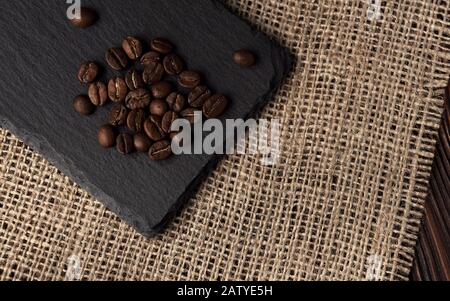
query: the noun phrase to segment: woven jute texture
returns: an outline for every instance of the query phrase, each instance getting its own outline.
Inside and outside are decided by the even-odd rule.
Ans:
[[[152,239],[142,237],[42,158],[4,129],[0,134],[0,279],[65,279],[69,259],[78,255],[82,279],[159,280],[197,279],[323,280],[336,279],[359,280],[377,278],[387,280],[407,279],[413,256],[443,104],[443,98],[433,92],[435,87],[445,86],[449,72],[449,2],[439,0],[417,0],[380,1],[380,11],[366,1],[228,0],[226,5],[277,41],[290,49],[295,57],[295,65],[285,84],[258,117],[280,120],[281,124],[281,162],[270,167],[263,166],[258,156],[231,156],[224,159],[164,234]]]

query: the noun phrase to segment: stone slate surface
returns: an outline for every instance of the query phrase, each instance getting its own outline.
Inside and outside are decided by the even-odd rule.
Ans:
[[[76,75],[80,62],[93,59],[104,65],[104,53],[108,47],[119,46],[123,37],[134,34],[146,41],[158,36],[168,37],[177,47],[177,52],[185,58],[190,69],[201,71],[212,89],[227,95],[232,102],[224,118],[246,118],[268,101],[290,67],[290,60],[287,51],[270,42],[265,36],[231,13],[219,2],[211,0],[163,0],[141,1],[110,0],[82,1],[84,5],[95,8],[101,14],[101,19],[93,27],[83,30],[72,27],[66,17],[67,3],[59,0],[32,1],[26,0],[4,1],[0,14],[0,39],[2,43],[0,54],[3,69],[0,73],[0,126],[8,129],[28,144],[141,233],[147,235],[159,233],[184,202],[189,199],[196,188],[217,162],[219,156],[195,155],[175,156],[164,162],[152,162],[143,154],[123,156],[113,149],[104,151],[96,142],[96,133],[99,127],[107,121],[107,110],[102,108],[89,118],[83,118],[73,111],[71,104],[73,97],[87,90],[76,81]],[[241,69],[232,62],[231,53],[238,48],[252,49],[259,57],[258,65],[250,69]],[[105,69],[102,76],[105,80],[116,73]]]

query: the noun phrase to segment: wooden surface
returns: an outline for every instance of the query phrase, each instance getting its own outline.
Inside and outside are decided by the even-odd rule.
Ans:
[[[433,166],[428,198],[425,204],[425,213],[416,249],[416,254],[410,276],[411,280],[418,281],[450,281],[450,170],[450,103],[449,99],[450,91],[450,82],[446,92],[446,103],[441,128],[439,132],[439,139],[436,148],[436,154]]]

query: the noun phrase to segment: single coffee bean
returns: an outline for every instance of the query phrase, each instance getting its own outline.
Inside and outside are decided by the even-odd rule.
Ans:
[[[133,140],[134,144],[134,148],[139,152],[146,153],[148,152],[152,144],[151,140],[148,138],[146,134],[142,133],[138,133],[134,135]]]
[[[151,51],[146,53],[141,57],[141,64],[145,66],[153,63],[160,63],[161,61],[161,54],[155,51]]]
[[[180,116],[188,121],[192,124],[194,124],[196,122],[195,117],[195,112],[197,112],[197,110],[193,108],[188,108],[184,110],[180,113]],[[199,110],[198,112],[200,112]]]
[[[96,106],[102,106],[106,104],[108,100],[108,93],[106,85],[102,82],[98,81],[100,82],[95,82],[89,85],[88,93],[90,101]]]
[[[114,146],[116,141],[116,131],[114,127],[110,125],[104,125],[99,129],[97,137],[100,145],[105,148],[109,148]]]
[[[130,37],[125,38],[122,44],[122,47],[125,52],[130,59],[135,60],[139,58],[142,54],[142,44],[137,38],[129,36]]]
[[[158,141],[163,139],[166,135],[166,134],[162,128],[162,121],[161,117],[157,116],[151,116],[151,117],[147,119],[144,123],[144,130],[148,137],[154,141]]]
[[[129,92],[125,100],[125,104],[127,108],[131,110],[142,109],[146,107],[150,104],[151,100],[151,95],[149,91],[145,89],[138,89],[133,91]]]
[[[122,48],[109,48],[106,54],[106,60],[109,66],[113,69],[117,71],[123,70],[128,64],[128,58],[126,54]]]
[[[78,95],[80,96],[75,97],[73,101],[73,106],[76,112],[77,112],[81,115],[86,116],[90,115],[95,111],[96,107],[92,103],[87,96],[83,95]]]
[[[173,51],[173,46],[167,39],[161,38],[157,38],[152,40],[150,45],[151,49],[162,54],[167,54]]]
[[[145,85],[143,81],[141,72],[138,71],[134,69],[133,69],[129,71],[126,76],[125,79],[127,85],[130,90],[134,90],[142,88],[144,88]]]
[[[119,153],[126,155],[132,153],[134,150],[134,142],[133,138],[130,134],[124,133],[118,136],[116,140],[116,147]]]
[[[127,121],[127,125],[130,130],[136,133],[140,133],[143,129],[143,125],[146,119],[146,115],[144,110],[133,110],[128,114]]]
[[[161,82],[154,83],[151,87],[152,94],[154,98],[160,99],[164,99],[173,91],[173,87],[172,86],[169,82],[165,81],[159,81]]]
[[[178,82],[182,87],[187,88],[194,88],[199,85],[201,81],[201,77],[199,73],[194,71],[184,71],[179,74]]]
[[[242,49],[235,52],[234,51],[233,58],[234,62],[238,65],[242,67],[250,67],[254,65],[256,61],[255,55],[251,52],[248,50]]]
[[[128,114],[128,111],[126,107],[122,105],[117,105],[113,106],[109,114],[109,123],[114,126],[118,126],[122,125],[126,122]]]
[[[171,144],[168,140],[165,140],[157,142],[150,147],[149,154],[149,158],[152,160],[159,161],[164,160],[168,158],[172,155]]]
[[[204,103],[203,110],[204,115],[208,118],[216,118],[223,114],[228,104],[228,100],[227,99],[224,95],[220,94],[216,94],[211,97]]]
[[[164,101],[160,99],[156,99],[152,101],[150,105],[150,112],[153,116],[154,115],[162,117],[168,110],[168,104]]]
[[[169,54],[164,58],[163,63],[166,72],[170,75],[174,75],[178,74],[182,72],[184,67],[184,62],[180,56],[175,54]]]
[[[123,78],[119,77],[117,77],[111,79],[108,84],[108,94],[110,99],[114,102],[120,102],[124,101],[127,95],[128,89],[126,84]]]
[[[87,7],[83,7],[80,9],[80,13],[79,17],[76,17],[70,20],[72,24],[76,27],[82,28],[86,28],[92,25],[97,21],[98,17],[97,13],[92,9]]]
[[[97,64],[93,62],[86,62],[81,64],[77,76],[80,83],[85,84],[92,83],[96,78],[99,72],[99,68]]]
[[[163,129],[165,133],[169,134],[171,131],[171,127],[173,123],[178,117],[177,113],[173,112],[174,111],[169,111],[168,113],[167,111],[162,120],[162,129]]]
[[[181,94],[176,92],[172,92],[166,99],[166,101],[169,106],[170,110],[175,111],[173,112],[179,113],[184,109],[186,102],[185,96]]]
[[[162,64],[160,63],[150,63],[146,65],[145,66],[143,74],[143,79],[146,84],[152,84],[160,81],[164,75],[164,68]]]
[[[207,99],[209,99],[212,95],[211,91],[205,86],[204,85],[200,85],[200,86],[195,87],[190,93],[188,97],[188,101],[190,105],[191,106],[195,108],[201,108]]]

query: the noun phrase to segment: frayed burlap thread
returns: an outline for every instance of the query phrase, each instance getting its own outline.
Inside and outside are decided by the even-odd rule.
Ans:
[[[164,234],[152,239],[142,237],[37,154],[4,129],[0,133],[0,279],[65,280],[69,258],[74,255],[79,258],[81,278],[95,280],[322,280],[407,279],[423,207],[443,101],[442,97],[433,93],[433,88],[445,85],[449,74],[449,1],[425,0],[380,1],[381,10],[369,5],[369,1],[230,0],[225,4],[271,37],[291,50],[295,58],[293,69],[284,85],[258,117],[281,120],[281,154],[279,163],[271,167],[263,166],[258,156],[229,156],[223,160]]]

